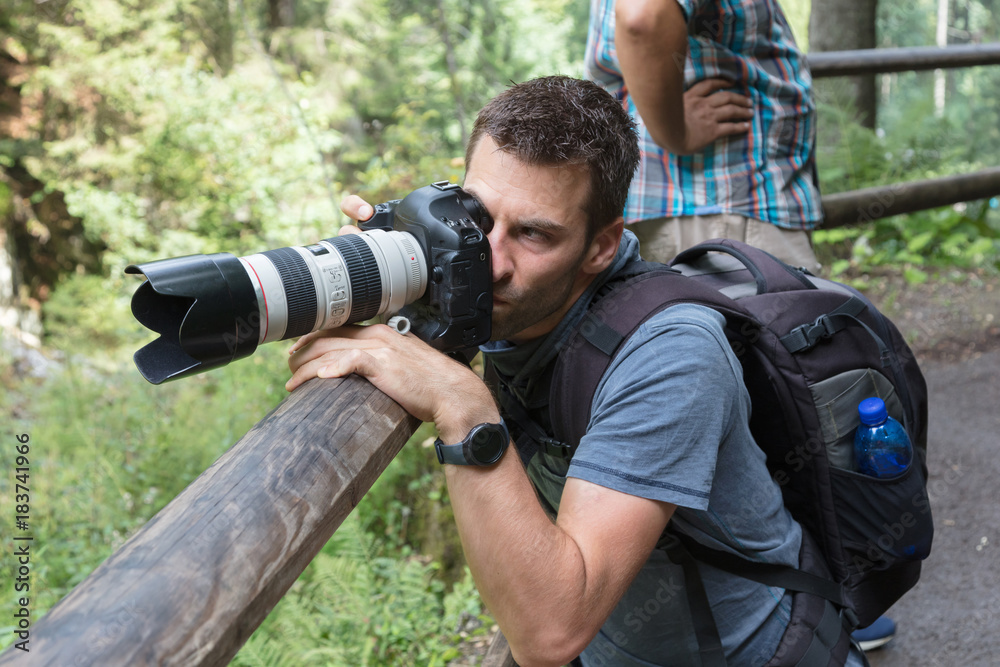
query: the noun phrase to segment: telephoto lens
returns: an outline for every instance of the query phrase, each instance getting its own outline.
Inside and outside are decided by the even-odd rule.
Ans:
[[[227,253],[181,257],[126,267],[127,274],[143,274],[147,279],[132,297],[132,312],[139,322],[162,336],[135,353],[134,360],[142,375],[153,384],[216,368],[253,353],[258,344],[294,338],[319,329],[328,329],[394,312],[423,295],[427,284],[427,262],[412,236],[404,232],[376,230],[327,239],[308,246],[280,248],[240,258]]]
[[[397,313],[413,304],[415,333],[441,349],[477,345],[489,338],[492,297],[489,244],[481,227],[490,220],[475,200],[455,185],[438,182],[415,191],[402,200],[378,205],[372,225],[362,232],[326,239],[307,246],[285,247],[239,258],[229,253],[172,258],[126,267],[126,273],[146,276],[132,298],[132,312],[138,321],[161,336],[136,352],[133,358],[140,373],[153,385],[209,370],[251,355],[259,344],[297,337],[315,331],[392,315],[392,328],[404,334],[411,323]]]

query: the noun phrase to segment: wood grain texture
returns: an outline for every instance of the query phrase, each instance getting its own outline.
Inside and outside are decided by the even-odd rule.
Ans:
[[[372,485],[420,423],[394,402],[357,375],[340,380],[311,380],[289,396],[31,628],[30,654],[10,648],[0,656],[0,665],[28,664],[64,667],[74,665],[226,665]]]

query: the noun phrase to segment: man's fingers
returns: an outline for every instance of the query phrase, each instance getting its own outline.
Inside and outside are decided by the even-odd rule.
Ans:
[[[288,351],[290,355],[295,353],[316,339],[327,335],[327,331],[314,331],[306,334],[298,338],[292,345]]]
[[[376,336],[378,332],[375,328],[380,325],[372,325],[368,326],[348,324],[334,329],[327,329],[314,331],[306,334],[297,339],[289,349],[289,354],[294,354],[311,343],[320,339],[327,338],[333,339],[338,338],[371,338]]]
[[[340,206],[342,212],[353,220],[360,221],[368,220],[374,213],[374,208],[359,196],[355,195],[349,195],[341,201]]]
[[[754,111],[745,107],[736,105],[727,105],[718,107],[714,111],[714,119],[718,122],[747,121],[754,117]]]
[[[304,335],[290,349],[289,365],[293,370],[307,361],[333,351],[358,348],[358,341],[370,340],[369,344],[362,341],[361,345],[373,348],[384,345],[366,332],[370,327],[348,325],[336,329],[319,331]]]
[[[739,93],[731,92],[719,92],[710,96],[706,99],[706,103],[712,106],[717,107],[731,106],[738,109],[749,110],[752,114],[752,99],[748,96]]]
[[[286,390],[290,392],[313,377],[326,378],[344,377],[352,373],[371,378],[381,370],[380,362],[376,357],[361,349],[349,349],[332,351],[311,359],[296,368],[292,376],[286,384]]]
[[[727,123],[719,123],[716,130],[717,138],[739,134],[744,134],[750,130],[750,124],[745,122],[729,122]]]

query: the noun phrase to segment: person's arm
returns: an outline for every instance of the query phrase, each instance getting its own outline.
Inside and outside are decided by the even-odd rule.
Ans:
[[[523,667],[567,664],[592,641],[650,554],[674,510],[675,506],[626,494],[575,478],[568,478],[563,492],[558,518],[554,524],[546,517],[515,452],[510,450],[493,470],[449,466],[446,470],[449,491],[464,550],[480,594],[506,636],[516,662]]]
[[[510,448],[494,467],[448,465],[445,469],[449,492],[464,551],[481,595],[509,641],[514,657],[521,666],[562,665],[578,655],[596,634],[649,555],[674,510],[673,505],[632,496],[574,478],[567,480],[556,524],[545,514],[515,451]],[[421,420],[434,422],[445,444],[459,443],[477,423],[500,421],[490,390],[475,373],[410,335],[403,336],[382,325],[310,333],[294,345],[290,365],[294,373],[287,386],[290,391],[312,377],[341,377],[353,372],[363,376]]]
[[[750,126],[748,122],[753,116],[752,103],[749,97],[721,89],[732,87],[735,82],[717,78],[701,80],[684,92],[684,65],[688,52],[688,33],[685,15],[676,0],[617,0],[615,7],[615,45],[618,61],[627,89],[652,139],[671,154],[688,154],[699,151],[721,137],[746,132]]]

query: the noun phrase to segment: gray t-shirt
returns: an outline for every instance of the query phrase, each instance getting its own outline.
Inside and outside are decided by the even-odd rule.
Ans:
[[[715,549],[740,553],[754,560],[797,566],[802,531],[783,505],[779,487],[771,479],[762,453],[749,432],[750,398],[743,384],[741,367],[724,336],[722,316],[707,307],[676,305],[649,319],[621,348],[598,386],[587,431],[569,465],[556,458],[538,453],[528,465],[529,476],[548,503],[556,510],[566,476],[576,477],[622,492],[678,505],[671,524],[678,530]],[[583,656],[584,665],[700,665],[680,569],[660,551],[656,550]],[[706,592],[730,664],[764,665],[772,656],[789,618],[791,596],[782,589],[769,587],[699,564]]]

